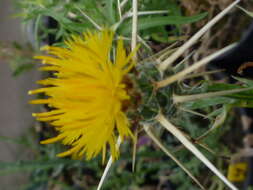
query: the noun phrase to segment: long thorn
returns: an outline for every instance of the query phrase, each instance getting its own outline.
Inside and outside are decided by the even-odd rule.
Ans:
[[[179,130],[172,124],[160,113],[157,117],[156,120],[166,129],[172,134],[188,149],[200,160],[216,175],[229,187],[233,190],[238,190],[232,183],[228,181],[226,177],[225,178],[216,167],[200,152],[188,139],[184,136],[180,130]]]
[[[108,174],[113,162],[113,160],[112,156],[110,156],[109,161],[107,163],[106,167],[100,180],[98,185],[97,190],[101,190],[101,188],[104,182],[107,175]],[[121,143],[121,138],[119,137],[117,141],[117,147],[118,149]]]
[[[185,168],[183,164],[172,154],[168,151],[168,150],[154,134],[151,130],[149,125],[144,125],[144,128],[146,132],[149,136],[157,145],[164,153],[168,156],[181,168],[192,178],[195,183],[197,183],[202,190],[206,190],[205,189],[201,184],[191,173],[187,168]]]
[[[120,21],[122,18],[122,11],[120,5],[120,0],[117,0],[117,4],[119,15]]]
[[[218,69],[216,70],[203,72],[199,73],[195,73],[190,75],[185,76],[182,80],[193,78],[204,76],[218,73],[225,71],[225,69]]]
[[[132,5],[133,7],[132,25],[132,34],[131,47],[132,51],[136,48],[137,40],[137,33],[138,17],[138,2],[137,0],[133,0],[132,3],[134,4]],[[136,60],[136,57],[133,58]]]
[[[83,16],[94,25],[96,29],[101,30],[101,27],[90,17],[83,11],[78,7],[76,6],[75,5],[76,9],[78,9]]]
[[[222,18],[236,5],[240,2],[240,0],[236,0],[229,6],[216,16],[210,21],[200,30],[191,38],[181,47],[171,56],[163,62],[160,64],[159,69],[162,72],[177,59],[190,47],[195,43],[196,43],[199,38],[208,30],[213,26]]]
[[[165,79],[156,83],[156,87],[159,88],[161,88],[173,83],[176,81],[183,79],[188,74],[192,72],[202,66],[203,66],[208,63],[215,58],[219,56],[232,49],[235,45],[236,44],[232,44],[215,53],[208,56],[199,61],[188,67],[184,70],[175,74],[175,75],[168,77]]]
[[[123,8],[126,4],[128,1],[129,0],[123,0],[120,4],[121,9],[123,9]]]
[[[134,51],[136,47],[137,43],[137,39],[138,35],[137,33],[138,19],[138,0],[132,0],[133,15],[132,18],[132,33],[131,46],[131,50]],[[134,148],[133,157],[133,162],[132,169],[134,172],[135,162],[136,145],[135,143]],[[133,60],[136,61],[137,61],[137,57],[138,56],[134,55]],[[136,143],[137,137],[138,134],[136,130],[136,134],[135,138],[136,136],[135,142]]]

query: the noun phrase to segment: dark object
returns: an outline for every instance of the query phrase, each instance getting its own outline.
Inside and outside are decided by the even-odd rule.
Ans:
[[[225,69],[225,72],[229,75],[253,78],[253,23],[252,23],[249,28],[243,36],[239,43],[234,48],[210,62],[211,66],[213,65],[219,68]],[[244,183],[244,189],[247,190],[248,188],[253,186],[253,157],[251,156],[252,157],[248,157],[248,169],[247,178]],[[243,109],[243,113],[249,117],[253,119],[253,109]],[[252,124],[246,132],[245,130],[245,135],[253,134],[253,128]],[[235,80],[231,79],[232,83]]]
[[[54,19],[52,17],[48,17],[48,23],[47,25],[48,29],[57,29],[58,27],[58,22]],[[51,45],[55,43],[56,41],[57,43],[56,36],[53,34],[49,34],[48,37],[48,44]]]
[[[231,75],[238,76],[249,77],[253,78],[253,67],[247,67],[243,70],[241,74],[238,73],[239,68],[244,64],[246,63],[253,62],[253,23],[252,23],[249,28],[243,36],[241,40],[238,45],[237,45],[232,49],[221,56],[211,61],[211,65],[213,64],[218,67],[226,70],[227,73]]]

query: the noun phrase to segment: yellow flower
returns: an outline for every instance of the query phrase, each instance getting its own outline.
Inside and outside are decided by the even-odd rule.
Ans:
[[[84,154],[88,160],[96,156],[102,151],[104,160],[106,151],[109,144],[111,154],[113,159],[117,159],[119,155],[119,151],[116,145],[116,139],[118,135],[123,139],[128,136],[132,136],[128,119],[122,109],[122,104],[130,98],[126,91],[126,87],[122,81],[124,77],[131,69],[134,65],[132,59],[133,51],[128,57],[124,48],[122,39],[117,40],[115,61],[111,61],[113,37],[113,32],[105,29],[101,32],[90,32],[84,33],[82,37],[76,36],[72,36],[71,40],[65,41],[67,48],[55,47],[45,47],[44,49],[48,51],[51,56],[37,56],[36,58],[41,60],[46,66],[40,68],[45,71],[54,71],[55,77],[39,81],[38,83],[47,87],[29,91],[29,94],[43,93],[49,98],[45,99],[39,99],[31,101],[32,104],[47,104],[53,110],[43,113],[34,113],[33,115],[40,121],[49,122],[60,133],[56,137],[45,140],[40,143],[44,144],[53,143],[60,140],[64,145],[69,145],[71,148],[65,152],[58,154],[59,157],[71,155],[76,158],[81,158]]]

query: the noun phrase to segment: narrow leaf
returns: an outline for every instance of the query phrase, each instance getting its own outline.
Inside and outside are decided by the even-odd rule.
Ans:
[[[169,25],[184,24],[192,23],[202,19],[207,15],[207,13],[203,13],[201,14],[189,17],[177,16],[163,16],[147,18],[139,18],[138,25],[138,29],[139,31],[143,30],[147,30],[147,29],[156,27],[161,26]],[[132,23],[131,22],[127,22],[121,25],[123,26],[120,27],[120,31],[125,35],[130,33],[131,32],[131,28],[128,26]]]

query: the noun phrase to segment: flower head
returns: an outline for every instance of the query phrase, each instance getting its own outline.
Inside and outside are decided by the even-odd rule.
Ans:
[[[48,51],[51,56],[37,56],[36,58],[41,60],[44,65],[41,70],[54,72],[55,77],[49,78],[37,82],[46,87],[30,91],[29,94],[43,93],[49,98],[45,99],[39,99],[31,101],[32,104],[47,104],[53,110],[43,113],[38,113],[32,114],[40,121],[49,122],[60,133],[56,137],[45,140],[40,143],[44,144],[53,143],[60,140],[64,145],[68,145],[72,148],[64,152],[57,155],[61,157],[71,155],[78,158],[85,155],[88,160],[103,152],[103,157],[109,145],[111,154],[114,159],[118,158],[119,152],[116,143],[117,136],[124,138],[132,134],[129,128],[130,127],[128,119],[122,109],[122,104],[130,98],[126,91],[126,87],[122,81],[125,75],[130,71],[134,64],[131,58],[133,54],[132,52],[128,57],[124,48],[122,39],[117,40],[116,55],[113,62],[110,58],[113,40],[113,32],[105,29],[100,32],[89,32],[85,33],[81,36],[74,36],[69,40],[65,42],[67,48],[57,47],[45,47],[44,49]]]

